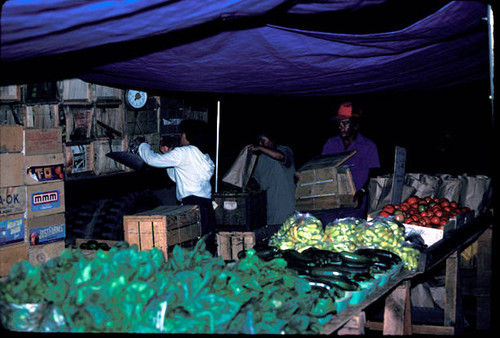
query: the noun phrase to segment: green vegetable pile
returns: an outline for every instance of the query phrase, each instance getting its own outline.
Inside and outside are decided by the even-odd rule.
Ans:
[[[8,279],[0,283],[0,297],[2,324],[11,330],[20,331],[26,330],[26,318],[29,314],[16,315],[12,309],[12,304],[44,303],[48,305],[33,331],[47,332],[112,332],[219,333],[254,334],[270,333],[275,334],[318,334],[322,328],[320,322],[324,317],[335,312],[335,305],[333,299],[313,288],[293,270],[287,268],[285,260],[278,258],[268,261],[260,260],[253,249],[246,251],[245,258],[227,265],[221,257],[213,257],[205,248],[205,242],[202,238],[191,251],[176,245],[167,262],[160,250],[138,251],[137,246],[124,243],[108,251],[97,250],[94,258],[83,257],[80,249],[66,248],[62,255],[36,267],[31,266],[27,261],[20,261],[12,267]]]
[[[418,267],[419,250],[406,245],[404,234],[405,230],[403,225],[389,218],[383,217],[378,217],[371,221],[357,218],[345,218],[329,223],[323,228],[321,221],[312,215],[296,213],[287,219],[277,233],[272,236],[269,244],[281,250],[293,249],[301,252],[311,247],[338,252],[344,251],[352,252],[359,248],[375,248],[387,250],[400,256],[404,263],[405,269],[414,270]]]

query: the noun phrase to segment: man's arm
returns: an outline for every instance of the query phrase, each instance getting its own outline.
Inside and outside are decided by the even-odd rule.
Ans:
[[[256,145],[248,145],[247,148],[252,151],[255,152],[261,152],[276,160],[283,162],[285,159],[285,154],[279,150],[275,149],[272,149],[264,146]]]

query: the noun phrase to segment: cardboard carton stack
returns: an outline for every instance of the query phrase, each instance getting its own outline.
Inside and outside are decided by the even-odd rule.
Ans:
[[[5,125],[0,127],[0,260],[0,277],[7,276],[13,264],[19,260],[26,259],[34,265],[40,264],[60,254],[65,247],[64,184],[64,156],[61,139],[61,128],[26,128],[16,125]]]

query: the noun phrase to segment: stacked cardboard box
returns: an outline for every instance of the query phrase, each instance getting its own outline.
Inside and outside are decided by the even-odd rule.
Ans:
[[[22,169],[23,165],[23,127],[15,125],[4,125],[0,127],[0,277],[6,276],[15,262],[22,259],[28,259],[28,244],[26,240],[25,222],[26,198],[26,188],[23,181],[23,173]]]
[[[12,265],[20,259],[27,259],[34,265],[40,264],[60,254],[65,246],[64,162],[61,129],[57,128],[41,129],[10,125],[0,127],[0,170],[1,174],[0,189],[0,259],[1,263],[0,277],[8,275]]]

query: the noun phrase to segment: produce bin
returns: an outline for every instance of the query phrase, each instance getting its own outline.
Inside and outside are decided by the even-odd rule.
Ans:
[[[199,207],[195,205],[174,206],[170,205],[164,205],[151,210],[146,211],[131,215],[124,216],[124,240],[131,244],[137,244],[140,250],[149,250],[156,247],[163,251],[167,260],[168,254],[175,245],[189,246],[201,236],[201,224]]]
[[[237,256],[240,251],[245,250],[252,248],[255,244],[255,232],[218,232],[216,238],[218,247],[217,251],[219,257],[221,257],[225,260],[237,260],[239,256]]]
[[[332,209],[344,207],[353,207],[353,197],[356,192],[351,173],[349,168],[341,166],[344,162],[355,154],[355,151],[338,154],[318,156],[307,163],[298,170],[299,180],[296,191],[296,209],[302,211]]]
[[[267,216],[266,195],[266,191],[253,191],[244,193],[224,192],[214,194],[214,200],[218,206],[215,210],[216,222],[218,229],[225,230],[252,230],[266,225]]]

